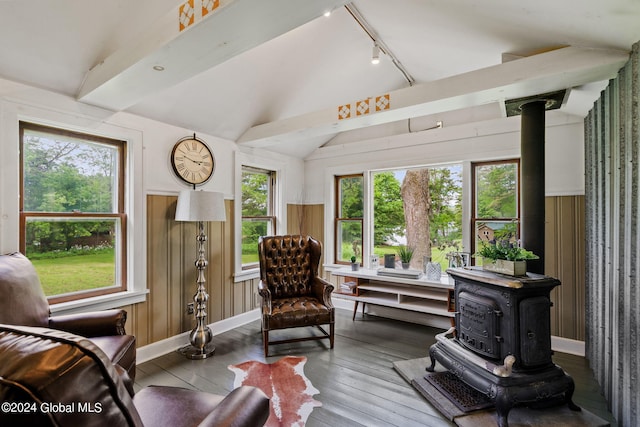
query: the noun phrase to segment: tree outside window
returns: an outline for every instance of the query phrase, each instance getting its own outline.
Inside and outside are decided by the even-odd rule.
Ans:
[[[373,250],[382,260],[384,254],[395,253],[399,245],[405,245],[414,249],[414,255],[411,264],[412,268],[421,268],[423,257],[431,257],[433,261],[442,263],[444,269],[447,263],[446,253],[453,251],[459,251],[462,246],[462,210],[461,206],[462,182],[460,164],[451,166],[416,168],[372,172],[373,190]]]
[[[20,249],[34,263],[46,295],[53,302],[83,298],[126,289],[126,245],[124,199],[124,168],[125,142],[21,122],[21,212]]]
[[[258,240],[260,236],[273,235],[275,231],[274,198],[275,177],[275,172],[243,167],[242,177],[242,269],[258,268]]]

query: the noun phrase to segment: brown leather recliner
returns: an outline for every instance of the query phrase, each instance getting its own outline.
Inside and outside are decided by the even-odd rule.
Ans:
[[[5,426],[107,427],[142,426],[163,427],[202,426],[263,426],[269,415],[269,398],[260,390],[254,387],[240,386],[225,397],[203,392],[174,387],[153,386],[142,389],[132,397],[115,367],[104,353],[92,341],[80,336],[53,329],[7,325],[0,325],[0,401],[2,405],[0,412],[0,425]]]
[[[269,344],[275,344],[329,338],[330,348],[334,348],[335,309],[330,298],[334,286],[317,275],[322,249],[320,242],[310,236],[292,235],[284,236],[268,236],[259,238],[258,246],[260,270],[259,292],[262,298],[262,328],[265,358],[269,354]],[[322,334],[307,337],[269,341],[269,332],[273,330],[317,325]],[[330,329],[328,334],[320,325],[328,324]]]
[[[31,262],[21,253],[0,255],[0,323],[5,324],[43,327],[57,329],[66,331],[89,338],[114,362],[126,370],[132,382],[135,378],[136,356],[135,336],[125,334],[126,310],[117,309],[51,317],[50,308],[35,269]]]

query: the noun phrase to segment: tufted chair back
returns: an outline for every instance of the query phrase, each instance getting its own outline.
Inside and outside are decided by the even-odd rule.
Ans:
[[[317,275],[321,254],[321,243],[312,237],[299,235],[260,237],[259,243],[260,281],[257,288],[262,299],[262,329],[265,358],[269,355],[269,345],[310,340],[329,339],[331,349],[334,345],[335,310],[331,301],[331,294],[334,288],[332,284]],[[301,337],[274,341],[269,339],[270,331],[275,330],[310,326],[317,327],[321,333],[306,337]],[[328,324],[330,329],[328,334],[321,326]]]
[[[312,293],[312,278],[318,275],[319,263],[322,251],[320,242],[309,236],[295,235],[287,235],[283,236],[268,236],[259,238],[259,256],[261,280],[267,285],[274,299],[308,295]]]

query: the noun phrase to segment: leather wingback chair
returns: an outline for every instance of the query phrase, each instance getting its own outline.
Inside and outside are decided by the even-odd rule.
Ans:
[[[117,309],[51,317],[50,308],[33,264],[21,253],[0,255],[0,323],[5,324],[44,327],[62,330],[89,338],[106,353],[112,362],[122,366],[133,382],[135,378],[136,352],[135,336],[125,334],[126,311]]]
[[[242,386],[234,390],[226,397],[198,391],[175,387],[155,386],[145,387],[132,396],[132,390],[126,388],[118,371],[108,358],[94,343],[83,337],[54,329],[6,325],[0,325],[0,401],[4,405],[0,415],[0,426],[113,427],[124,427],[241,426],[253,427],[263,425],[269,416],[269,399],[262,391],[254,387]]]
[[[259,292],[262,298],[262,328],[265,358],[269,354],[269,344],[274,344],[326,338],[330,339],[330,348],[334,348],[334,334],[335,310],[330,297],[334,286],[317,275],[322,251],[320,242],[309,236],[293,235],[260,237],[258,245],[260,272]],[[269,341],[269,332],[273,330],[309,326],[317,326],[323,334],[300,338]],[[320,325],[329,324],[330,330],[328,334]]]

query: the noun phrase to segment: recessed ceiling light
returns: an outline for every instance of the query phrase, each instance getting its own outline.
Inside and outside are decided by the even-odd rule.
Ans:
[[[327,17],[329,17],[331,14],[332,13],[331,10],[328,10],[324,12],[324,16]]]
[[[164,71],[165,69],[164,67],[159,65],[155,65],[154,67],[153,65],[153,70],[158,71]]]

